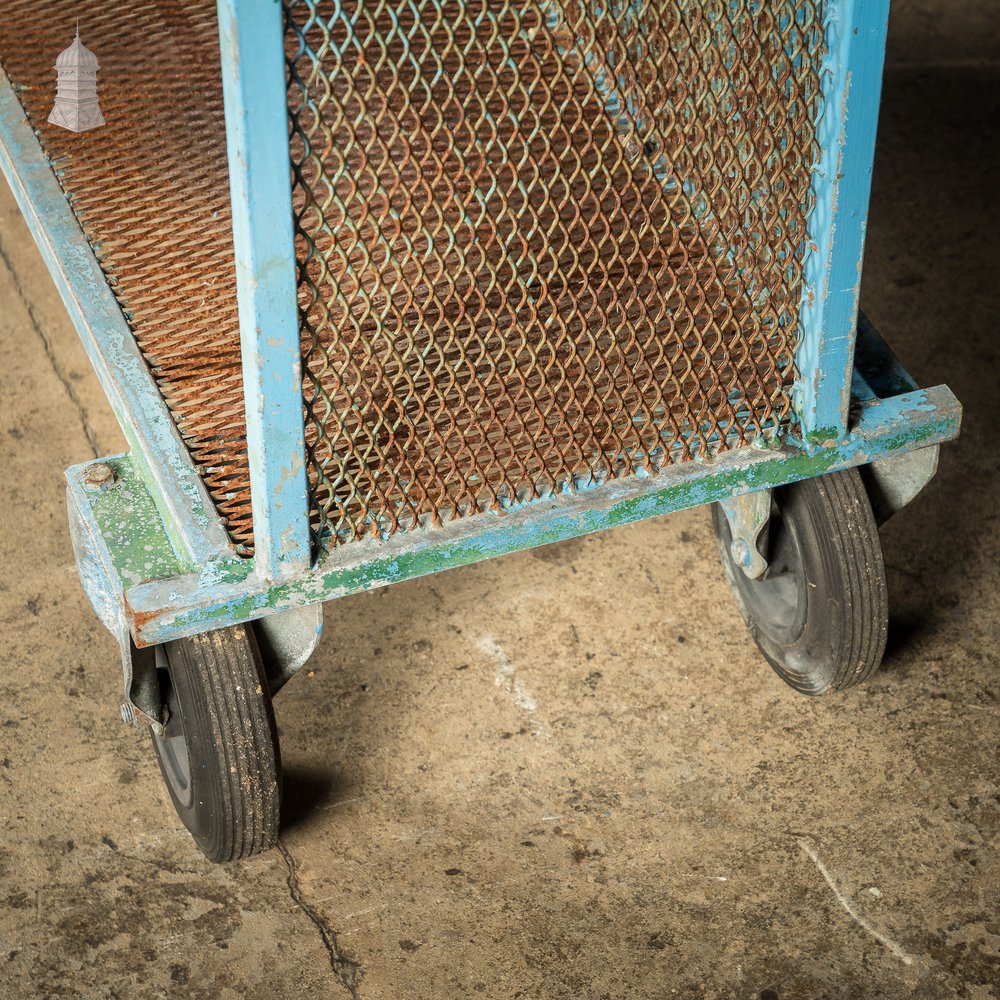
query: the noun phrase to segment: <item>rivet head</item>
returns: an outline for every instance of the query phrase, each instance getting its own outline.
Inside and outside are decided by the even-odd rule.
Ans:
[[[89,492],[99,492],[107,489],[115,483],[115,475],[113,470],[108,464],[99,462],[88,466],[83,473],[83,480],[84,488]]]

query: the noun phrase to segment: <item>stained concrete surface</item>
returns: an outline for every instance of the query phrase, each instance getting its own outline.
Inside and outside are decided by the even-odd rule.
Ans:
[[[702,509],[409,583],[327,606],[327,635],[312,664],[276,700],[286,771],[286,820],[281,849],[244,864],[215,868],[204,862],[172,814],[146,739],[118,722],[116,648],[90,613],[76,578],[65,526],[62,468],[123,445],[83,353],[6,188],[0,191],[0,421],[3,477],[0,543],[0,997],[189,998],[601,998],[998,997],[998,821],[998,468],[997,285],[1000,171],[993,134],[1000,123],[997,20],[993,3],[895,3],[863,297],[869,314],[923,382],[947,381],[967,406],[963,438],[943,451],[940,472],[923,497],[883,531],[894,617],[885,671],[862,689],[820,701],[796,697],[766,668],[737,618],[714,553],[707,512]]]

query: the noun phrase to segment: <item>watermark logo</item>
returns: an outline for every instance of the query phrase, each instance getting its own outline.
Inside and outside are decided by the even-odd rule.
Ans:
[[[73,43],[58,56],[55,66],[57,73],[57,94],[54,107],[47,121],[74,132],[80,132],[96,128],[104,124],[97,96],[97,74],[99,63],[96,55],[82,44],[77,23],[77,32]]]

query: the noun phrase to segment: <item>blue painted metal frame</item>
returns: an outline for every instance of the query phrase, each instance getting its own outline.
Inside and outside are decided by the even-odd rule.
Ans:
[[[228,537],[112,292],[6,75],[0,68],[0,170],[4,174],[95,369],[97,375],[167,527],[176,553],[193,568],[232,551]]]
[[[308,567],[311,557],[302,400],[302,386],[283,42],[282,6],[274,0],[217,0],[232,209],[255,550],[254,563],[261,579],[270,579]]]
[[[398,533],[385,542],[369,539],[335,549],[322,563],[276,581],[262,580],[245,559],[218,560],[190,574],[162,568],[143,577],[129,570],[129,555],[115,539],[160,529],[146,521],[131,528],[120,524],[119,512],[144,508],[141,500],[85,492],[81,466],[68,471],[71,497],[100,556],[103,572],[91,574],[90,586],[112,586],[137,645],[150,645],[462,565],[626,523],[905,454],[955,438],[959,429],[962,408],[946,386],[920,390],[867,326],[865,352],[873,367],[857,374],[858,395],[851,402],[858,415],[844,439],[835,445],[808,450],[790,442],[732,450],[714,460],[670,465],[655,475],[610,481],[582,492],[559,494],[440,525]],[[122,474],[122,485],[141,490],[141,478]],[[876,389],[890,383],[894,394],[880,399]],[[107,604],[107,595],[90,595],[95,607]],[[103,507],[115,504],[112,517]],[[146,559],[144,545],[137,558]]]
[[[793,398],[807,448],[842,439],[846,434],[855,338],[858,318],[862,266],[890,0],[826,0],[825,21],[827,52],[822,71],[823,110],[818,129],[820,160],[813,173],[814,205],[808,226],[809,242],[804,262],[803,298],[800,311],[801,339],[796,361],[800,377]]]
[[[82,465],[67,471],[72,508],[90,546],[84,583],[97,607],[120,607],[121,641],[150,645],[541,544],[937,445],[957,435],[962,410],[946,386],[921,391],[873,340],[862,354],[879,360],[878,371],[856,372],[854,399],[848,399],[852,382],[857,289],[869,187],[886,1],[829,0],[831,50],[825,72],[827,109],[822,131],[822,161],[816,174],[817,202],[803,313],[807,334],[798,360],[803,378],[797,388],[806,439],[725,453],[715,460],[670,465],[654,476],[637,476],[397,535],[384,542],[371,539],[337,548],[320,565],[311,566],[301,394],[301,374],[280,3],[249,0],[218,0],[257,556],[253,561],[236,558],[113,296],[5,77],[0,76],[0,159],[133,448],[132,455],[109,459],[121,472],[118,486],[104,494],[85,491]],[[853,426],[847,426],[849,400],[858,412]],[[891,394],[878,391],[889,379]]]

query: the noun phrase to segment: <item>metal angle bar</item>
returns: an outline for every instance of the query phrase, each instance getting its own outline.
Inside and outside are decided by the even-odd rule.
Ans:
[[[265,580],[308,567],[311,557],[305,450],[293,219],[281,3],[256,0],[217,0],[234,238],[256,571]]]
[[[845,443],[809,452],[786,445],[774,450],[746,446],[712,461],[679,463],[652,476],[610,481],[586,491],[531,501],[504,512],[486,512],[439,527],[398,534],[386,541],[362,540],[337,550],[316,569],[270,585],[251,576],[246,578],[238,564],[209,567],[202,574],[136,585],[126,591],[125,600],[133,634],[140,645],[150,645],[295,607],[331,599],[450,568],[766,488],[773,487],[938,444],[957,436],[962,408],[946,386],[893,396],[865,407]]]
[[[818,126],[820,160],[813,173],[814,206],[808,223],[809,243],[804,264],[804,282],[800,316],[801,341],[797,355],[799,378],[793,397],[807,448],[842,439],[847,429],[855,335],[859,305],[862,266],[890,0],[830,0],[826,17],[827,54],[822,68],[823,110]]]
[[[233,552],[212,502],[92,250],[23,111],[8,77],[0,68],[0,171],[4,173],[124,434],[163,517],[178,555],[194,566]]]

